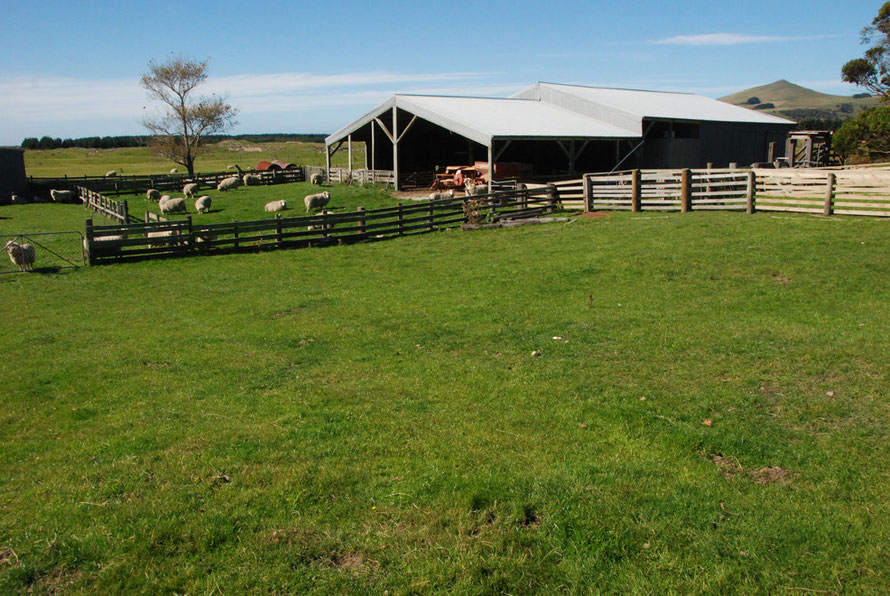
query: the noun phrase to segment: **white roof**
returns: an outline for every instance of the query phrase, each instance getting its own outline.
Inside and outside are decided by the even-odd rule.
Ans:
[[[685,93],[590,87],[549,83],[538,83],[512,97],[517,98],[536,99],[590,114],[603,110],[616,111],[640,121],[644,118],[770,124],[794,124],[790,120],[726,103],[721,101],[693,94]]]
[[[494,139],[533,139],[538,138],[591,139],[638,138],[643,137],[643,118],[791,125],[792,121],[739,107],[693,94],[599,88],[547,83],[538,83],[509,98],[496,98],[414,95],[395,95],[357,120],[326,138],[326,144],[332,144],[359,129],[394,106],[486,146]],[[399,124],[400,132],[409,123],[400,119]]]

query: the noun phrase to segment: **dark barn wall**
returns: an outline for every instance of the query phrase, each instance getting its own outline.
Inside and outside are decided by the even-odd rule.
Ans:
[[[24,160],[24,151],[19,148],[12,148],[0,147],[0,202],[7,202],[12,193],[27,197],[29,195]]]

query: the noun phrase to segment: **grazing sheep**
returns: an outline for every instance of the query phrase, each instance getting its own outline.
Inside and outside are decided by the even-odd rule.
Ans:
[[[163,207],[163,205],[167,202],[171,200],[171,197],[168,195],[164,195],[160,197],[159,202],[159,207]]]
[[[218,191],[223,192],[232,189],[238,188],[241,184],[241,180],[237,177],[233,177],[225,178],[218,184],[217,189]]]
[[[304,202],[307,212],[314,208],[322,208],[327,205],[330,199],[330,193],[326,191],[325,192],[304,196]]]
[[[186,198],[193,198],[194,194],[195,194],[199,187],[199,183],[190,183],[183,186],[183,193]]]
[[[255,174],[245,174],[243,177],[243,184],[246,186],[256,186],[260,184],[260,177]]]
[[[178,169],[177,168],[173,168],[170,170],[170,174],[174,174],[177,173]]]
[[[51,198],[54,202],[63,203],[74,203],[77,196],[74,190],[58,190],[54,189],[50,191]]]
[[[434,192],[430,193],[429,198],[430,201],[439,200],[453,198],[454,196],[454,189],[447,192],[443,191],[439,192]]]
[[[181,198],[173,198],[162,202],[160,205],[160,210],[162,214],[176,212],[187,212],[185,199]]]
[[[146,235],[148,239],[152,239],[154,238],[159,240],[149,242],[149,246],[177,246],[182,244],[180,230],[167,230],[163,231],[148,232]]]
[[[466,195],[485,195],[489,194],[489,189],[488,185],[482,184],[476,185],[469,182],[465,185]]]
[[[161,195],[159,190],[151,188],[146,191],[146,196],[147,200],[156,201],[160,199]]]
[[[195,208],[197,212],[202,213],[209,210],[212,204],[212,200],[210,196],[205,195],[198,198],[195,203]]]
[[[4,248],[7,252],[11,261],[18,266],[20,271],[32,270],[36,257],[36,249],[31,244],[19,244],[11,240],[6,244]]]
[[[275,201],[267,203],[264,208],[266,212],[272,212],[281,211],[286,209],[286,200],[281,200],[279,201]]]
[[[201,233],[196,233],[194,237],[196,244],[203,243],[209,243],[214,241],[218,239],[218,235],[205,232]]]
[[[114,177],[118,175],[118,173],[116,170],[112,170],[107,172],[106,171],[105,177]]]
[[[306,229],[310,231],[315,230],[320,230],[325,229],[329,230],[334,228],[335,224],[333,222],[329,222],[325,224],[318,223],[320,224],[308,225]],[[331,215],[331,211],[323,210],[321,214],[324,215]]]
[[[323,181],[324,177],[321,173],[315,173],[311,174],[310,179],[310,183],[314,185],[321,185]]]

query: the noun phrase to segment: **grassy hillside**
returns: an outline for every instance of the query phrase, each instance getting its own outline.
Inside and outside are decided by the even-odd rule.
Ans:
[[[879,101],[877,97],[859,98],[825,94],[797,85],[785,80],[781,80],[771,84],[755,87],[721,98],[721,101],[753,109],[756,106],[747,103],[750,98],[755,97],[759,99],[761,104],[774,104],[774,108],[761,110],[765,112],[794,119],[815,118],[829,120],[843,120],[854,116],[864,109],[878,105]]]
[[[7,353],[0,363],[5,405],[0,411],[0,593],[430,593],[554,593],[883,592],[890,579],[890,411],[887,379],[890,240],[883,220],[705,213],[676,215],[618,213],[603,219],[467,233],[456,231],[373,244],[147,262],[0,277]],[[16,230],[26,212],[36,223],[74,205],[0,206],[0,234]]]
[[[111,169],[126,174],[149,174],[168,173],[173,166],[184,172],[183,167],[158,157],[145,147],[111,149],[86,149],[76,148],[45,150],[25,150],[26,174],[37,177],[103,175]],[[196,171],[205,172],[225,171],[228,165],[237,164],[246,169],[253,168],[258,161],[278,159],[304,165],[325,165],[324,143],[289,142],[247,143],[241,141],[231,140],[208,145],[205,153],[201,154],[196,162]],[[356,167],[364,167],[364,144],[355,144],[353,160]],[[333,165],[343,167],[348,165],[347,151],[340,151],[334,156]]]

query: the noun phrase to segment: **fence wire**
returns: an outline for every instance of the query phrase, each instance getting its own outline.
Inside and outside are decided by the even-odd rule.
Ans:
[[[24,233],[8,235],[0,235],[0,247],[5,246],[10,240],[20,244],[29,244],[35,247],[35,261],[32,267],[34,271],[49,271],[68,268],[80,267],[86,264],[83,246],[83,233],[76,231]],[[15,273],[20,272],[20,267],[13,262],[8,252],[4,251],[0,256],[0,274]]]

